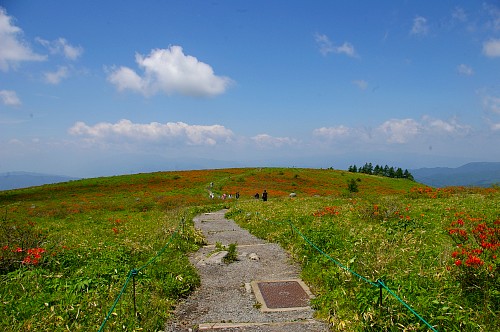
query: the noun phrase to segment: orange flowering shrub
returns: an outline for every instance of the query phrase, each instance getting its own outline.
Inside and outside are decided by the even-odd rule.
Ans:
[[[321,217],[326,215],[330,215],[334,216],[339,215],[340,212],[339,211],[340,208],[336,206],[327,206],[313,213],[313,216],[317,217]]]

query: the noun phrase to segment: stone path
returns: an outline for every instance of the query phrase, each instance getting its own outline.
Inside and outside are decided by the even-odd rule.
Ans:
[[[218,212],[199,215],[194,220],[196,228],[202,230],[209,244],[190,257],[191,263],[196,266],[201,277],[201,287],[188,298],[181,302],[176,309],[176,320],[167,324],[166,331],[170,332],[179,331],[209,331],[234,332],[259,331],[265,332],[280,331],[294,332],[305,331],[328,331],[327,325],[313,319],[313,310],[308,306],[299,310],[263,312],[262,307],[250,285],[254,281],[273,281],[299,279],[299,268],[291,262],[285,251],[279,246],[257,238],[237,225],[232,221],[224,218],[225,209]],[[226,246],[232,243],[237,243],[238,260],[229,264],[212,262],[206,258],[215,251],[215,244],[218,242]]]

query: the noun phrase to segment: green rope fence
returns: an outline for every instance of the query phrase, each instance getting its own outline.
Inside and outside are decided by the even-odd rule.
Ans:
[[[184,221],[184,217],[180,222],[175,230],[172,234],[167,242],[159,252],[153,257],[143,265],[139,268],[130,270],[128,274],[123,286],[120,292],[116,298],[107,315],[101,325],[98,332],[102,332],[108,320],[112,314],[114,310],[125,290],[131,279],[133,279],[134,283],[134,311],[135,309],[135,276],[142,270],[154,262],[158,257],[162,255],[167,248],[171,243],[178,233],[179,231],[184,225],[185,219]]]
[[[317,251],[331,261],[343,269],[349,272],[360,279],[373,286],[378,287],[377,283],[371,281],[355,272],[339,262],[327,254],[318,247],[313,243],[298,230],[291,222],[292,221],[288,221],[288,222],[294,231],[298,233],[305,241]]]
[[[435,332],[439,332],[424,319],[420,315],[398,296],[380,279],[374,282],[364,277],[342,264],[322,250],[311,241],[289,220],[287,221],[292,231],[296,232],[304,241],[329,260],[344,270],[348,272],[372,286],[380,288],[380,290],[384,289],[402,304],[431,330]],[[124,292],[131,279],[135,280],[135,276],[142,270],[154,262],[158,257],[162,255],[178,233],[179,229],[184,225],[184,219],[182,219],[178,226],[162,249],[146,263],[137,269],[130,270],[121,290],[100,327],[98,332],[102,331]],[[265,219],[266,222],[283,225],[286,224],[281,222],[275,222]],[[135,306],[135,298],[134,300],[134,308]]]
[[[388,293],[394,297],[430,329],[435,332],[439,332],[424,319],[413,309],[390,289],[386,286],[382,280],[378,280],[374,282],[360,275],[354,271],[350,269],[326,253],[317,246],[311,241],[289,220],[287,221],[292,231],[295,231],[303,240],[317,251],[324,256],[330,261],[334,263],[341,268],[355,276],[361,280],[373,286],[379,288],[382,292],[382,288],[388,291]],[[281,222],[271,221],[267,219],[263,219],[267,222],[275,224],[283,225],[285,224]],[[381,302],[381,295],[380,297],[380,304]]]

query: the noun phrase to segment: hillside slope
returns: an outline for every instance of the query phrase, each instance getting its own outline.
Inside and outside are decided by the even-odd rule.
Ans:
[[[337,204],[334,200],[351,204],[362,199],[375,200],[378,196],[403,197],[413,188],[424,186],[414,182],[332,170],[283,168],[236,168],[226,169],[162,172],[86,179],[13,190],[0,191],[0,210],[2,214],[2,226],[0,232],[0,310],[0,330],[5,331],[82,331],[97,330],[133,271],[137,271],[135,287],[137,297],[133,302],[130,295],[132,282],[107,324],[106,330],[141,329],[148,331],[163,330],[175,303],[199,286],[199,278],[188,259],[189,253],[198,249],[205,240],[194,227],[192,221],[195,216],[205,212],[252,204],[263,207],[270,214],[279,202],[292,203],[294,216],[305,207],[304,203],[310,200],[319,206]],[[269,201],[264,203],[253,198],[253,194],[269,192]],[[348,181],[355,179],[359,192],[351,195],[348,190]],[[240,199],[222,199],[222,195],[240,193]],[[139,322],[134,314],[135,306],[143,319]],[[297,193],[296,200],[288,197],[291,192]],[[210,199],[209,192],[216,196]]]
[[[271,196],[287,196],[293,192],[300,195],[311,196],[317,195],[324,196],[345,194],[347,190],[347,184],[350,179],[355,179],[361,192],[365,194],[396,193],[405,192],[414,186],[423,186],[418,183],[402,179],[393,179],[329,169],[279,168],[233,168],[225,169],[178,171],[156,172],[76,180],[65,183],[54,183],[42,188],[34,188],[18,189],[22,192],[32,192],[39,196],[56,188],[60,192],[76,190],[81,191],[94,191],[98,186],[98,191],[113,194],[121,190],[128,192],[143,190],[147,188],[152,192],[163,192],[173,189],[177,192],[185,192],[194,195],[208,196],[208,191],[213,191],[215,195],[232,194],[239,192],[242,197],[251,197],[255,194],[267,190]]]

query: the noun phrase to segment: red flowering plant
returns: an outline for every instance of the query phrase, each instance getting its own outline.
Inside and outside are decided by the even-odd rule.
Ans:
[[[321,209],[314,212],[313,211],[313,216],[316,217],[321,217],[326,215],[333,216],[339,215],[340,211],[339,212],[340,208],[336,206],[326,206]]]
[[[498,256],[500,249],[500,219],[492,221],[484,217],[478,218],[474,218],[460,213],[455,220],[451,222],[448,232],[455,244],[455,248],[451,254],[452,263],[448,269],[456,273],[457,277],[467,294],[471,294],[482,295],[481,298],[490,300],[492,305],[497,308],[500,307],[500,260]]]
[[[45,240],[46,236],[43,232],[39,231],[34,223],[23,223],[5,220],[0,223],[0,273],[8,272],[23,266],[32,266],[40,264],[46,251],[41,245]]]
[[[46,250],[42,248],[31,248],[26,250],[26,255],[22,262],[23,264],[30,265],[37,265],[42,257],[42,254],[46,252]]]

